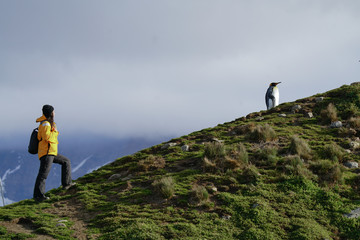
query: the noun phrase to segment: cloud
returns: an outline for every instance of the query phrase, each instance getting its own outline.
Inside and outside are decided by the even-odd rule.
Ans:
[[[55,106],[56,117],[60,130],[75,133],[81,130],[116,136],[131,136],[184,134],[243,116],[248,113],[265,109],[264,96],[268,84],[273,81],[280,81],[280,102],[291,101],[357,81],[359,74],[360,34],[358,30],[360,3],[356,1],[283,1],[271,2],[258,0],[254,1],[208,1],[201,1],[88,1],[64,1],[60,2],[38,1],[25,2],[11,1],[0,3],[0,27],[2,34],[0,41],[0,92],[1,132],[8,135],[33,129],[35,118],[41,115],[41,105],[48,103]]]

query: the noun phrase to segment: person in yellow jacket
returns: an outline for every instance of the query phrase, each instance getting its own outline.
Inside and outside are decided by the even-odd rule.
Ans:
[[[55,124],[54,119],[55,114],[54,109],[51,105],[44,105],[42,109],[43,115],[35,121],[40,123],[38,133],[39,146],[38,147],[38,156],[40,160],[40,166],[38,174],[36,180],[34,190],[33,198],[37,201],[41,201],[49,199],[49,198],[45,196],[45,184],[46,180],[51,168],[53,162],[62,165],[61,175],[61,182],[64,189],[67,189],[74,185],[72,182],[71,173],[71,164],[69,159],[62,155],[58,154],[58,140],[57,138],[59,133]]]

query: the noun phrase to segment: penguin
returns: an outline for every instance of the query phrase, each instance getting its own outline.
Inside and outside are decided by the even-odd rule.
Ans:
[[[274,82],[270,84],[269,88],[268,88],[265,96],[265,100],[267,108],[267,110],[268,110],[279,105],[279,90],[276,86],[282,82],[278,82],[276,83]]]

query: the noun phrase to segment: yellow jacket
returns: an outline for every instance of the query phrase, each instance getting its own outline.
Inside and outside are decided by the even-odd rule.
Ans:
[[[39,159],[45,155],[54,155],[56,156],[58,152],[58,140],[57,138],[59,133],[57,130],[55,122],[53,128],[47,120],[46,122],[46,118],[43,114],[43,116],[37,119],[36,122],[40,122],[40,123],[38,133],[39,146],[38,151],[38,155]],[[43,120],[45,122],[41,123]]]

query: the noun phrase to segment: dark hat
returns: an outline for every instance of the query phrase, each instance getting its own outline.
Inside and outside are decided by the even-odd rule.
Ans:
[[[42,111],[45,117],[48,118],[49,118],[54,110],[54,109],[55,108],[50,105],[44,105],[42,109]]]

